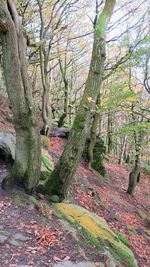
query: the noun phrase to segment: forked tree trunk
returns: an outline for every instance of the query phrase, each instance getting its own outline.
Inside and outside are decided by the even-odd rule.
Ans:
[[[1,0],[0,7],[0,35],[2,46],[3,58],[4,72],[6,83],[7,92],[11,103],[14,120],[14,124],[16,133],[16,152],[15,161],[12,169],[11,176],[4,179],[3,184],[3,188],[11,185],[18,184],[25,188],[29,192],[34,191],[39,179],[40,173],[40,161],[41,157],[40,152],[40,138],[36,114],[35,108],[32,102],[31,88],[28,81],[26,65],[26,41],[20,26],[19,19],[14,2],[12,0],[4,1],[6,0]]]
[[[64,198],[68,188],[81,157],[84,147],[86,139],[88,133],[90,128],[91,116],[91,112],[95,105],[96,101],[99,91],[100,84],[102,80],[103,70],[104,72],[105,50],[105,34],[106,26],[112,14],[115,3],[115,0],[106,0],[104,8],[98,19],[95,29],[92,56],[88,77],[86,82],[84,94],[76,116],[74,122],[69,138],[63,153],[57,165],[50,178],[46,184],[44,190],[46,194],[52,193],[60,196],[60,198]]]

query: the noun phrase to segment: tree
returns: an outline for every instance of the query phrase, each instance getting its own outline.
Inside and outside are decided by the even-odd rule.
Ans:
[[[92,111],[95,106],[96,101],[99,91],[99,87],[101,82],[104,69],[105,53],[105,43],[106,27],[112,15],[116,0],[106,0],[104,8],[97,20],[94,33],[94,38],[92,54],[91,62],[89,71],[82,100],[78,109],[68,141],[63,153],[56,167],[51,176],[46,183],[44,189],[45,193],[49,194],[50,192],[60,196],[60,198],[64,198],[77,166],[82,154],[86,139],[88,133],[90,128],[91,117]]]
[[[20,185],[25,188],[29,192],[34,191],[39,179],[40,173],[40,163],[41,159],[40,148],[40,137],[35,107],[33,102],[31,89],[28,77],[26,65],[26,40],[20,24],[19,19],[14,1],[10,0],[6,1],[2,0],[0,6],[0,35],[2,47],[3,59],[4,72],[6,83],[7,92],[11,103],[14,121],[15,130],[16,134],[16,150],[15,161],[10,176],[3,180],[3,187],[5,187],[16,184]]]

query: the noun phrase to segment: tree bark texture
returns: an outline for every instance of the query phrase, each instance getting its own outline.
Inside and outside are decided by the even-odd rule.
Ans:
[[[9,99],[11,103],[14,120],[14,124],[16,133],[16,153],[14,165],[10,177],[4,180],[3,186],[6,187],[10,185],[18,184],[24,187],[28,192],[32,192],[35,188],[38,182],[40,174],[40,161],[41,157],[40,152],[40,137],[37,120],[35,108],[32,101],[32,91],[28,79],[26,64],[26,40],[22,31],[14,1],[10,0],[1,0],[0,9],[0,36],[2,45],[3,59],[4,73],[6,82],[6,86]]]
[[[70,133],[69,138],[63,153],[56,167],[48,181],[45,186],[45,191],[47,194],[52,193],[60,196],[60,198],[64,198],[70,183],[72,179],[76,169],[81,157],[84,147],[87,135],[89,132],[92,113],[91,111],[95,108],[95,104],[97,99],[104,70],[105,52],[105,34],[106,26],[112,14],[115,4],[115,0],[106,0],[104,8],[98,19],[94,34],[94,40],[92,54],[91,62],[88,76],[85,87],[84,93],[76,116],[74,122],[72,129]]]
[[[93,119],[92,125],[90,133],[90,140],[88,150],[89,166],[90,170],[91,169],[91,165],[93,161],[93,152],[96,142],[97,130],[100,119],[100,114],[95,112]],[[100,107],[101,101],[100,91],[97,98],[97,106]],[[101,88],[101,85],[100,86]]]
[[[63,69],[63,66],[61,60],[59,60],[60,70],[62,77],[62,78],[64,85],[64,104],[63,113],[60,118],[58,122],[58,127],[62,127],[64,125],[66,117],[67,117],[68,113],[68,105],[69,91],[69,87],[68,80],[66,76],[66,67],[65,65]]]
[[[135,145],[135,151],[136,153],[135,158],[135,162],[134,167],[130,174],[129,175],[129,180],[127,192],[128,193],[133,196],[134,196],[135,192],[135,189],[140,179],[140,163],[141,149],[141,145],[143,134],[142,136],[142,131],[140,131],[138,135],[135,131],[134,133]]]

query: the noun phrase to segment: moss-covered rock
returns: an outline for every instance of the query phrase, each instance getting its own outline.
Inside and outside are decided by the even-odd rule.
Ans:
[[[109,247],[110,252],[114,258],[121,262],[125,263],[125,266],[132,267],[137,267],[137,263],[135,258],[131,250],[121,242],[115,233],[110,229],[108,225],[104,219],[89,211],[85,209],[75,205],[62,203],[60,203],[56,205],[58,212],[62,214],[69,222],[75,225],[81,226],[83,230],[87,232],[87,236],[89,234],[101,244],[99,245],[104,247],[103,249],[104,251]]]

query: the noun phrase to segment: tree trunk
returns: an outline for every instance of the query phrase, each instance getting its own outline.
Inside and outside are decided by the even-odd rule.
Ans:
[[[90,127],[91,118],[92,110],[95,109],[95,105],[99,91],[99,88],[101,83],[104,70],[105,52],[105,34],[106,26],[112,14],[115,3],[115,0],[106,0],[104,8],[98,19],[95,29],[92,56],[88,77],[86,83],[84,92],[83,97],[76,116],[74,122],[69,138],[63,153],[57,165],[50,178],[46,184],[44,189],[46,194],[52,193],[60,196],[60,198],[64,198],[68,188],[81,157],[84,147],[87,135],[89,131]]]
[[[65,85],[64,100],[64,108],[63,113],[58,122],[58,127],[62,127],[64,125],[66,117],[67,117],[68,113],[68,82],[66,79]]]
[[[45,135],[49,135],[50,125],[50,91],[50,87],[49,83],[50,83],[48,75],[50,74],[47,71],[47,66],[48,64],[44,54],[42,46],[40,48],[40,64],[41,74],[43,90],[42,101],[42,119],[43,119]]]
[[[90,134],[90,141],[88,149],[88,153],[89,165],[89,169],[91,169],[91,165],[93,161],[93,152],[96,142],[97,129],[100,119],[100,115],[99,113],[95,113],[94,116],[91,129]],[[97,106],[100,107],[101,97],[99,92],[97,99]]]
[[[129,182],[127,192],[128,193],[133,196],[134,196],[136,186],[139,181],[140,177],[140,160],[141,150],[142,134],[142,130],[141,132],[140,130],[139,135],[135,132],[134,131],[135,147],[135,153],[136,151],[135,160],[135,165],[133,169],[129,175]]]
[[[140,171],[140,167],[137,163],[129,175],[129,182],[127,192],[128,193],[132,196],[134,196],[135,193],[135,189],[137,184],[139,180]]]
[[[122,165],[125,153],[127,141],[127,137],[126,135],[123,139],[123,143],[121,147],[121,150],[119,159],[118,164]]]
[[[63,113],[60,118],[58,122],[58,127],[62,127],[64,125],[66,117],[67,117],[68,113],[68,105],[69,89],[68,80],[66,76],[66,63],[64,69],[63,68],[61,60],[59,58],[59,61],[60,69],[64,85],[64,106]]]
[[[41,157],[40,152],[40,138],[36,114],[32,101],[32,91],[28,81],[26,65],[26,41],[25,39],[19,23],[19,19],[14,2],[11,0],[5,1],[1,0],[0,11],[0,35],[2,44],[3,58],[4,72],[6,83],[7,92],[11,103],[14,120],[14,124],[16,133],[16,153],[14,165],[12,169],[11,176],[4,179],[3,184],[3,188],[11,185],[18,184],[25,188],[29,192],[34,191],[39,179],[40,173],[40,161]]]
[[[109,155],[112,151],[112,117],[111,110],[109,110],[108,115],[108,123],[107,138],[107,152]]]

